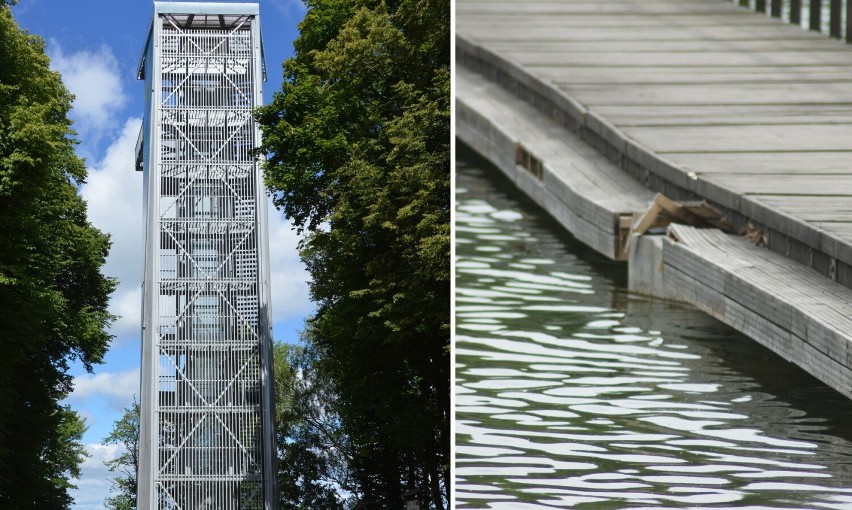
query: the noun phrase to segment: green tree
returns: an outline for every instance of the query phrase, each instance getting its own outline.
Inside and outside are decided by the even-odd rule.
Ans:
[[[263,131],[263,150],[268,156],[264,177],[276,204],[304,235],[301,254],[311,275],[311,293],[319,308],[310,323],[320,372],[332,381],[341,426],[353,449],[350,467],[364,503],[379,508],[398,508],[406,488],[421,489],[425,503],[441,509],[449,498],[449,387],[450,95],[449,46],[450,8],[448,0],[401,0],[393,1],[307,0],[308,10],[295,43],[296,56],[284,63],[284,84],[271,103],[256,114]]]
[[[309,345],[305,347],[277,343],[274,348],[275,364],[274,368],[276,395],[276,435],[277,439],[280,499],[280,510],[342,510],[351,501],[345,496],[355,490],[348,469],[351,454],[345,437],[342,433],[334,405],[336,400],[328,380],[321,378],[317,372],[315,354]]]
[[[114,423],[113,431],[104,439],[103,445],[119,445],[122,449],[122,454],[115,458],[106,462],[109,471],[117,475],[112,479],[111,494],[105,501],[106,507],[111,510],[136,510],[136,502],[138,482],[139,442],[140,410],[139,403],[134,399],[130,406],[125,408],[123,416]]]
[[[53,477],[50,481],[58,488],[64,490],[75,488],[68,478],[75,478],[80,476],[79,464],[88,456],[82,443],[82,437],[87,428],[82,418],[68,406],[61,406],[57,412],[59,419],[59,424],[55,435],[48,439],[48,446],[45,450],[42,460],[48,464],[49,472],[53,473]]]
[[[108,237],[88,224],[85,204],[77,192],[86,175],[84,162],[74,154],[74,133],[67,115],[73,100],[57,73],[50,71],[43,40],[19,29],[6,2],[0,5],[0,218],[0,508],[29,509],[65,509],[71,504],[69,479],[76,475],[84,454],[80,440],[84,426],[73,411],[58,404],[72,389],[72,378],[67,374],[70,361],[78,360],[89,370],[103,359],[110,337],[106,330],[112,318],[107,311],[108,298],[116,283],[100,274],[110,245]]]

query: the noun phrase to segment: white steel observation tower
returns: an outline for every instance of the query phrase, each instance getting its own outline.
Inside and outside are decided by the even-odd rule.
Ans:
[[[251,113],[262,101],[261,83],[265,78],[257,3],[155,2],[153,20],[139,70],[139,79],[145,80],[146,108],[137,150],[137,170],[144,171],[146,238],[143,296],[143,334],[138,508],[180,510],[273,510],[277,505],[272,389],[268,251],[265,196],[258,162],[251,151],[259,145],[259,132]]]

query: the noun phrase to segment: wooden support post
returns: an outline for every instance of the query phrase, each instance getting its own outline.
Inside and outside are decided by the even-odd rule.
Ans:
[[[782,14],[782,0],[771,0],[771,8],[770,13],[772,17],[780,18]]]
[[[842,21],[842,0],[831,0],[830,5],[830,37],[841,39],[842,35],[841,31]]]
[[[821,31],[821,0],[810,0],[810,14],[809,29],[815,31]]]
[[[801,0],[791,0],[790,5],[790,14],[789,16],[791,24],[801,25],[801,10],[802,6],[801,4]],[[852,2],[849,3],[852,5]]]
[[[847,0],[846,5],[846,32],[845,39],[847,43],[852,43],[852,0]]]
[[[766,0],[757,0],[756,2],[756,6],[755,8],[757,12],[766,12]]]

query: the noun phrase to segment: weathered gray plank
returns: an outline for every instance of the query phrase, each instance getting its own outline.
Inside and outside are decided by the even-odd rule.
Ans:
[[[527,66],[533,67],[542,66],[554,67],[567,66],[626,67],[644,67],[648,66],[669,67],[712,67],[797,66],[823,66],[830,65],[849,66],[852,62],[852,53],[839,51],[786,52],[782,51],[747,52],[710,51],[700,52],[648,51],[639,53],[611,52],[591,52],[569,53],[511,50],[500,52]]]
[[[685,171],[701,175],[721,173],[762,174],[773,174],[779,176],[790,174],[801,174],[812,175],[815,180],[826,174],[849,174],[852,152],[773,152],[735,153],[667,153],[666,157],[681,167]]]
[[[517,186],[554,216],[557,220],[579,239],[611,258],[622,256],[617,250],[618,229],[616,219],[621,214],[631,214],[644,208],[654,194],[625,176],[623,172],[571,133],[538,110],[512,96],[504,90],[463,69],[458,69],[456,75],[459,91],[457,95],[457,135],[495,163]],[[542,174],[540,178],[515,164],[513,157],[518,143],[530,154],[542,162]]]
[[[618,2],[614,3],[606,2],[584,2],[536,1],[529,0],[522,2],[490,2],[486,3],[468,2],[461,2],[456,5],[456,16],[461,17],[467,14],[475,14],[481,16],[496,16],[510,14],[540,15],[545,14],[576,15],[600,15],[604,14],[608,17],[629,16],[634,16],[638,13],[649,15],[662,15],[666,14],[675,15],[724,15],[744,17],[750,17],[746,11],[737,8],[732,4],[721,2],[702,2],[686,3],[676,6],[668,2]]]
[[[852,222],[852,197],[848,196],[834,197],[819,197],[815,202],[815,197],[808,195],[802,196],[761,196],[757,198],[767,205],[792,213],[806,221],[847,223]]]
[[[780,26],[778,21],[737,12],[733,13],[660,13],[649,16],[630,12],[618,15],[603,15],[596,13],[571,13],[563,12],[572,4],[556,4],[553,9],[526,13],[521,16],[511,12],[492,13],[484,12],[477,14],[477,19],[464,21],[461,27],[465,29],[476,29],[477,27],[496,26],[508,29],[517,28],[535,28],[558,27],[557,21],[563,21],[563,27],[570,28],[583,26],[612,30],[621,27],[631,28],[640,27],[707,27],[711,28],[731,26],[746,27],[757,27]],[[527,10],[526,3],[518,3],[517,9]],[[463,13],[456,12],[458,17]]]
[[[728,153],[747,152],[787,152],[852,151],[852,124],[811,124],[807,125],[788,124],[784,125],[736,125],[714,126],[661,126],[623,127],[623,132],[628,136],[654,149],[659,153],[678,152],[697,152],[701,153],[714,152]],[[852,98],[852,87],[850,87],[850,98]]]
[[[577,85],[561,82],[556,84],[567,94],[574,96],[582,103],[591,107],[603,105],[633,105],[637,106],[658,105],[773,105],[796,104],[837,105],[852,103],[852,88],[842,83],[823,83],[818,86],[804,83],[729,84],[723,83],[711,83],[698,86],[682,85]],[[847,56],[852,60],[852,52]]]
[[[739,190],[741,194],[754,195],[805,195],[810,196],[816,209],[821,197],[845,197],[852,196],[852,174],[834,174],[820,175],[818,179],[806,174],[791,174],[775,176],[764,174],[707,174],[702,176],[702,179],[721,184],[731,189]]]
[[[499,38],[488,40],[489,46],[496,50],[503,52],[520,51],[524,52],[593,53],[610,53],[617,52],[628,53],[661,52],[686,53],[732,51],[751,53],[770,51],[777,52],[847,51],[845,44],[836,40],[824,38],[797,38],[781,40],[765,40],[745,39],[719,40],[692,37],[681,40],[645,40],[641,37],[631,41],[619,40],[555,40],[543,38],[540,39],[533,35],[521,41],[509,41]]]
[[[625,176],[623,172],[586,144],[538,110],[514,98],[504,90],[485,82],[480,77],[460,68],[455,76],[459,87],[458,97],[468,105],[473,106],[503,130],[512,132],[513,139],[520,141],[528,151],[547,164],[553,171],[570,177],[573,186],[602,199],[611,199],[618,197],[630,211],[643,207],[653,194]]]
[[[724,67],[716,66],[683,68],[650,66],[634,67],[622,67],[576,66],[561,65],[559,66],[536,66],[536,71],[542,78],[555,82],[577,86],[582,85],[693,85],[705,83],[740,84],[789,83],[839,83],[846,84],[852,81],[852,66],[732,66]]]
[[[669,242],[664,247],[664,275],[668,284],[678,284],[680,296],[689,299],[709,313],[738,329],[813,373],[825,382],[852,397],[848,378],[851,374],[848,364],[852,342],[852,318],[843,312],[852,302],[852,291],[825,278],[815,278],[805,269],[776,254],[714,230],[700,230],[678,225],[671,228],[678,242]],[[719,279],[724,281],[724,289],[719,286]],[[732,264],[734,259],[745,263]]]
[[[816,228],[822,229],[835,235],[847,241],[847,242],[852,241],[852,222],[824,222],[814,221],[813,224]]]
[[[507,42],[550,41],[671,41],[693,40],[696,32],[688,27],[682,28],[676,26],[644,27],[624,27],[604,32],[599,28],[585,26],[573,27],[569,32],[558,26],[528,26],[526,33],[511,28],[519,26],[506,23],[504,27],[485,24],[473,26],[460,21],[458,29],[466,36],[486,44],[493,41]],[[754,26],[748,28],[749,39],[771,41],[798,39],[812,40],[820,35],[800,30],[795,30],[779,34],[775,26]],[[701,37],[707,40],[721,41],[740,40],[744,38],[742,27],[732,26],[720,26],[707,31]]]

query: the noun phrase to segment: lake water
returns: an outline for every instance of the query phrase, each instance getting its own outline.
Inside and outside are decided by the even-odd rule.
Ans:
[[[460,146],[457,169],[456,242],[456,508],[524,509],[819,508],[852,509],[852,403],[763,347],[691,307],[633,295],[626,291],[626,269],[584,248],[479,159]]]

